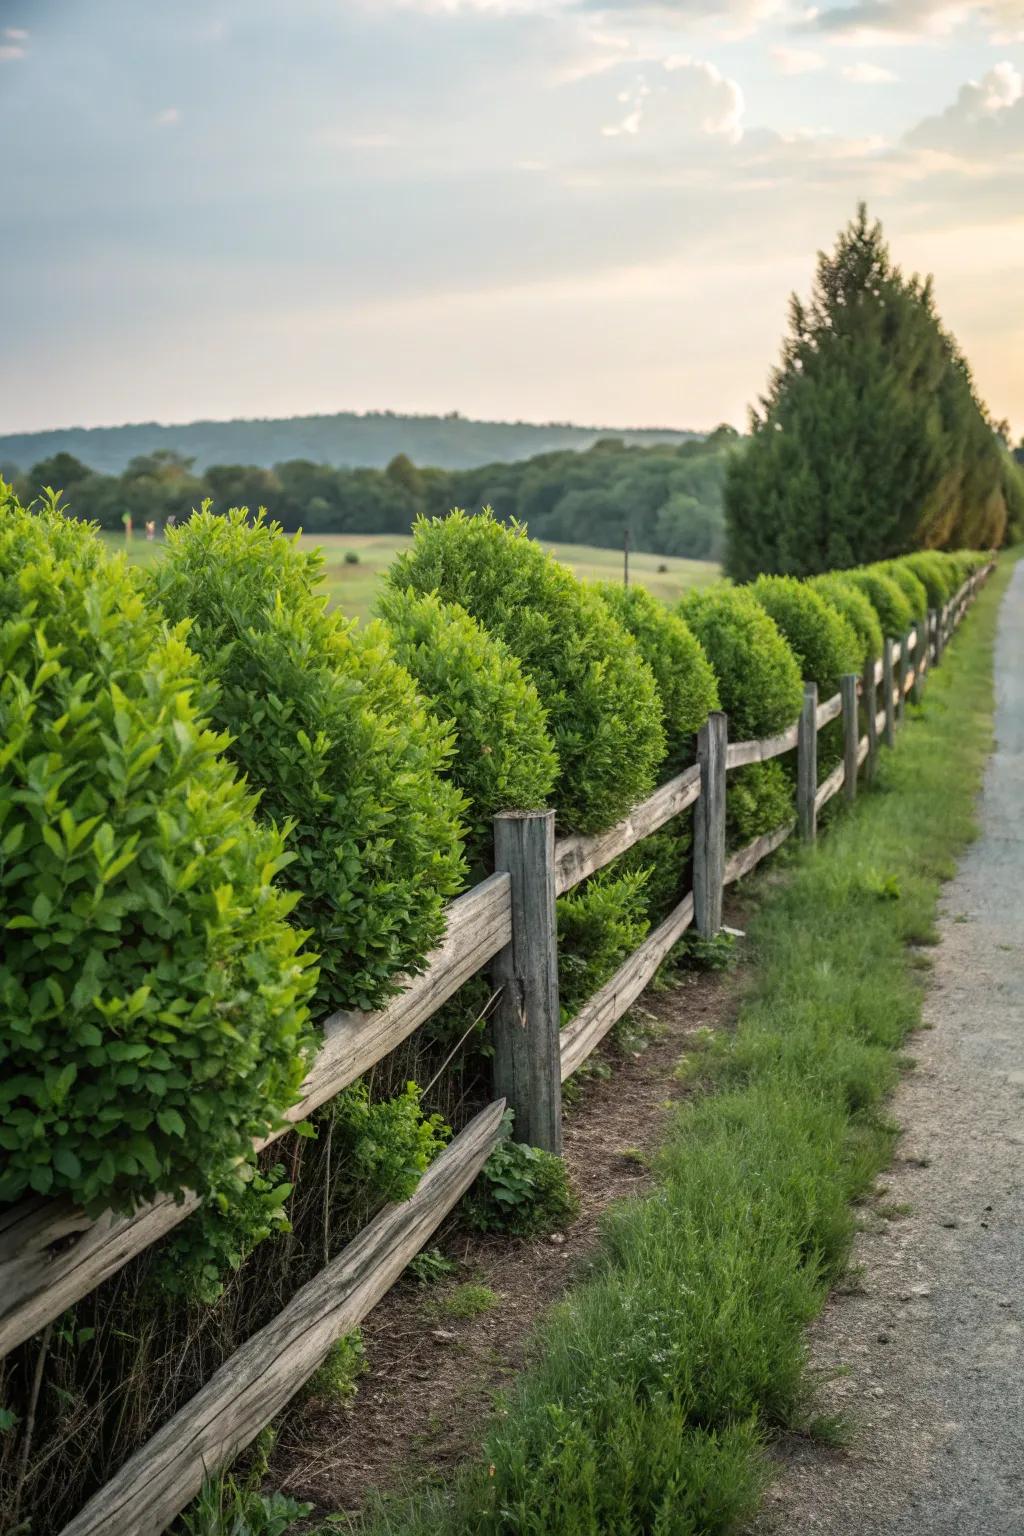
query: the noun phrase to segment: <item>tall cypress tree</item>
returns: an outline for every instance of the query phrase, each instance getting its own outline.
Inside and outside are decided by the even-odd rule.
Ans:
[[[965,362],[936,316],[930,279],[907,278],[893,265],[879,223],[869,223],[865,206],[840,236],[833,254],[819,254],[814,292],[807,307],[794,295],[790,307],[790,330],[767,394],[751,416],[751,442],[731,463],[726,485],[727,570],[741,580],[765,571],[804,575],[897,555],[913,548],[999,542],[1007,519],[1003,490],[1009,459],[977,397]]]

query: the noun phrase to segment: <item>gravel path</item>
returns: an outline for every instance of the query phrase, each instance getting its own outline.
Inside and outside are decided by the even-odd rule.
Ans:
[[[833,1298],[813,1331],[812,1361],[825,1372],[849,1369],[824,1387],[825,1405],[843,1413],[854,1427],[848,1449],[829,1452],[807,1442],[782,1449],[780,1476],[753,1531],[762,1536],[815,1532],[855,1536],[1024,1536],[1024,566],[1019,563],[1003,604],[996,649],[996,750],[988,766],[981,806],[981,835],[944,891],[933,986],[925,1003],[926,1031],[911,1046],[918,1068],[903,1079],[893,1110],[904,1131],[897,1161],[857,1240],[856,1261],[863,1265],[863,1288]]]

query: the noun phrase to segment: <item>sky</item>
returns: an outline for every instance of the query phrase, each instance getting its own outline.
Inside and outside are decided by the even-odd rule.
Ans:
[[[436,0],[0,0],[0,433],[67,426],[385,409],[614,425],[742,426],[777,359],[791,291],[809,292],[816,256],[866,198],[904,269],[933,272],[939,311],[964,348],[989,409],[1024,431],[1024,0],[858,0],[817,6],[798,0]]]

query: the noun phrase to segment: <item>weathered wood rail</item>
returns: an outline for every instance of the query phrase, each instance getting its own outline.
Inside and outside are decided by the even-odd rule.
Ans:
[[[410,1200],[385,1210],[225,1364],[74,1518],[63,1536],[157,1536],[193,1496],[206,1475],[231,1461],[301,1386],[334,1342],[372,1308],[472,1182],[497,1140],[505,1101],[514,1112],[519,1137],[558,1152],[561,1144],[561,1088],[638,998],[690,925],[709,937],[720,930],[723,889],[752,871],[799,827],[804,840],[815,838],[819,811],[841,788],[853,800],[861,766],[871,775],[880,739],[892,744],[906,694],[918,696],[925,680],[993,564],[972,576],[949,602],[897,642],[887,639],[883,656],[824,702],[808,684],[801,718],[771,738],[729,743],[726,716],[714,713],[699,734],[696,763],[674,776],[607,832],[554,839],[554,812],[511,814],[495,819],[495,873],[449,905],[444,939],[423,969],[379,1012],[337,1012],[322,1022],[322,1042],[297,1102],[262,1145],[267,1145],[344,1089],[421,1026],[472,976],[488,965],[500,994],[495,1019],[494,1102],[474,1119],[424,1175]],[[67,1200],[30,1199],[0,1213],[0,1356],[33,1335],[183,1221],[200,1203],[187,1191],[178,1201],[167,1195],[127,1215],[88,1217]],[[693,806],[693,888],[567,1025],[559,1028],[555,899]],[[727,773],[797,751],[797,817],[729,854],[726,849]],[[817,733],[837,718],[843,721],[843,760],[818,783]]]

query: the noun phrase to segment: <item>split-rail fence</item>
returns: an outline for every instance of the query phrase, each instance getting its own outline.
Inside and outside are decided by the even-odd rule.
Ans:
[[[991,563],[968,579],[949,602],[915,625],[860,676],[846,675],[836,696],[819,703],[815,683],[806,683],[802,712],[791,728],[764,740],[729,742],[725,713],[713,713],[698,735],[697,762],[659,788],[617,825],[599,835],[555,837],[555,811],[508,813],[495,819],[495,873],[448,905],[446,936],[427,964],[386,1007],[374,1013],[336,1011],[321,1026],[322,1043],[298,1101],[264,1146],[330,1099],[405,1040],[478,971],[490,966],[498,1001],[493,1018],[493,1099],[432,1163],[409,1200],[385,1209],[263,1328],[248,1340],[70,1521],[62,1536],[158,1536],[197,1493],[204,1480],[243,1450],[314,1372],[334,1342],[355,1327],[396,1280],[474,1180],[499,1138],[506,1105],[514,1111],[515,1138],[557,1153],[561,1151],[561,1088],[641,994],[690,925],[706,938],[721,931],[724,888],[750,872],[797,829],[804,840],[814,841],[821,808],[841,790],[853,802],[862,764],[871,778],[880,744],[892,747],[908,693],[918,700],[924,680],[993,567]],[[0,1213],[0,1357],[35,1334],[186,1218],[200,1202],[188,1193],[180,1199],[164,1195],[127,1215],[88,1216],[67,1199],[30,1198]],[[557,973],[556,899],[690,807],[694,807],[693,888],[564,1029],[560,1027]],[[796,818],[727,856],[725,829],[727,774],[743,765],[767,761],[794,750],[797,754]],[[817,732],[836,718],[843,720],[843,756],[835,771],[818,783]]]

